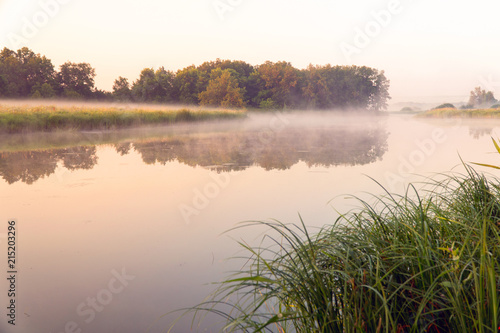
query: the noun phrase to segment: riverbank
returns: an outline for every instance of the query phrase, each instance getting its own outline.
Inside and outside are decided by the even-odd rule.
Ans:
[[[500,108],[490,109],[465,109],[445,108],[440,109],[434,109],[423,112],[416,115],[416,117],[427,118],[500,118]]]
[[[56,106],[52,105],[34,106],[12,105],[0,105],[0,134],[11,133],[36,132],[45,132],[59,130],[102,130],[124,128],[146,125],[168,124],[186,122],[195,122],[212,120],[244,118],[246,114],[245,110],[203,109],[193,109],[183,108],[175,109],[149,108],[141,107],[125,108],[106,106]]]
[[[300,225],[283,224],[277,221],[244,223],[242,227],[261,226],[268,228],[260,246],[252,247],[245,243],[240,243],[247,252],[247,265],[224,281],[206,302],[191,309],[201,320],[204,311],[220,314],[235,331],[262,331],[276,327],[278,331],[316,332],[394,332],[398,331],[411,332],[495,332],[499,326],[499,289],[500,264],[497,259],[500,255],[500,189],[497,179],[489,179],[466,165],[466,173],[443,180],[429,180],[426,188],[420,191],[411,185],[404,196],[388,194],[384,197],[374,196],[375,202],[371,204],[360,199],[360,209],[340,216],[333,225],[326,225],[318,232],[310,232],[302,220]]]

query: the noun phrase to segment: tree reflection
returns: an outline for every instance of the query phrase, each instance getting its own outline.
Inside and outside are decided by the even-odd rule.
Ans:
[[[144,162],[148,164],[159,163],[164,164],[171,161],[176,160],[191,166],[198,166],[226,170],[239,170],[254,165],[260,166],[267,170],[278,169],[282,170],[287,169],[300,161],[306,162],[308,166],[354,165],[371,163],[381,158],[387,150],[387,132],[380,127],[361,128],[313,128],[307,129],[299,128],[289,129],[274,133],[270,136],[263,136],[259,131],[231,133],[221,133],[208,136],[189,137],[184,139],[167,139],[138,143],[134,143],[135,150],[140,153]]]
[[[9,185],[19,181],[23,182],[27,184],[32,184],[38,180],[54,173],[60,161],[64,167],[69,170],[86,169],[92,169],[97,163],[96,146],[82,146],[63,149],[55,149],[40,151],[6,152],[0,153],[0,175]]]
[[[345,127],[341,126],[300,128],[295,127],[274,131],[251,130],[236,132],[202,133],[174,136],[170,138],[154,139],[131,143],[117,143],[112,145],[119,155],[128,155],[133,148],[141,157],[145,164],[166,164],[173,161],[178,161],[190,166],[200,166],[222,172],[234,170],[242,170],[251,166],[259,166],[267,170],[277,169],[284,170],[289,168],[301,161],[306,163],[309,167],[314,166],[360,165],[374,162],[382,158],[387,149],[388,134],[382,126],[375,123],[364,126]],[[96,146],[80,146],[69,148],[38,151],[8,152],[0,153],[0,175],[9,185],[19,181],[29,184],[54,173],[59,163],[68,170],[91,169],[97,164],[98,159]]]
[[[28,151],[26,152],[0,153],[0,175],[8,184],[12,184],[18,181],[21,181],[27,184],[32,184],[39,179],[54,173],[57,167],[58,159],[53,153],[52,151]]]
[[[491,135],[493,128],[481,127],[469,127],[469,133],[474,139],[478,139],[482,137],[483,136],[491,136]]]
[[[56,152],[63,162],[63,166],[69,170],[85,169],[88,170],[93,168],[97,163],[98,158],[96,155],[96,146],[90,147],[77,147],[65,149],[61,151]]]

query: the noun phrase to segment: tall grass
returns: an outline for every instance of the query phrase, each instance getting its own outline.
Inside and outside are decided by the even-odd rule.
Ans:
[[[243,270],[223,281],[207,301],[189,310],[195,312],[195,319],[207,311],[220,314],[226,323],[223,331],[232,332],[488,332],[499,332],[500,247],[500,197],[498,181],[488,179],[467,166],[465,175],[448,177],[443,181],[432,181],[425,190],[418,191],[411,185],[405,195],[399,196],[389,194],[370,203],[360,200],[360,209],[339,217],[333,225],[324,227],[318,232],[310,233],[303,222],[299,225],[288,225],[276,221],[248,223],[243,226],[264,225],[270,229],[263,240],[262,246],[252,247],[242,243],[246,251],[248,263]]]
[[[423,112],[416,115],[417,117],[430,118],[496,118],[500,117],[500,109],[496,108],[484,109],[466,109],[444,108],[439,109],[434,109]]]
[[[62,107],[46,106],[32,107],[2,106],[0,110],[0,133],[12,133],[32,131],[49,131],[57,129],[72,129],[81,130],[106,129],[128,127],[149,124],[158,124],[199,121],[214,119],[226,119],[243,117],[246,112],[233,110],[191,110],[187,109],[173,110],[124,109],[115,108],[81,107]]]

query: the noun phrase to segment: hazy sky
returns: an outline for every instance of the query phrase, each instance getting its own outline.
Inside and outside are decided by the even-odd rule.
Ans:
[[[309,64],[365,65],[384,70],[391,81],[391,94],[394,101],[420,101],[436,95],[451,102],[465,100],[474,86],[480,85],[500,96],[500,0],[465,1],[459,0],[227,0],[0,0],[0,45],[15,49],[25,46],[50,58],[57,68],[66,61],[90,63],[97,71],[96,84],[99,89],[111,90],[114,79],[123,76],[134,82],[144,67],[163,67],[174,71],[192,64],[198,65],[207,60],[223,59],[242,60],[254,65],[267,61],[288,61],[298,68],[304,68]]]

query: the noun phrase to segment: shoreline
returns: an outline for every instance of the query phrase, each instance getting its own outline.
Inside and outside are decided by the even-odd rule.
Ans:
[[[415,115],[416,117],[421,118],[475,118],[479,119],[496,118],[500,118],[500,108],[491,109],[462,109],[444,108],[442,109],[435,109],[422,112]]]
[[[247,112],[243,110],[203,109],[180,108],[176,109],[166,109],[160,106],[157,108],[151,107],[123,108],[110,106],[102,107],[83,106],[71,107],[50,105],[38,106],[18,106],[0,105],[0,134],[28,133],[41,132],[51,132],[61,130],[89,131],[96,130],[108,130],[156,125],[165,125],[181,123],[187,123],[216,120],[240,119],[246,117]]]

